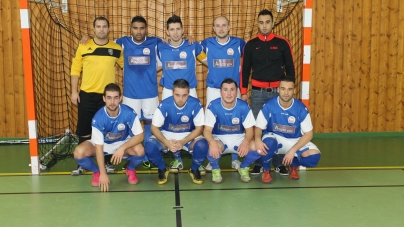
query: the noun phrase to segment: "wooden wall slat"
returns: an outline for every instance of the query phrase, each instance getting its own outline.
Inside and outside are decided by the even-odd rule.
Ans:
[[[353,33],[352,28],[353,18],[353,5],[352,1],[347,1],[344,5],[343,10],[344,10],[342,23],[343,31],[347,30],[349,32],[343,32],[342,39],[343,39],[342,61],[343,73],[341,76],[341,84],[342,100],[345,100],[342,104],[341,115],[341,131],[351,131],[353,126],[352,117],[352,90],[351,86],[353,85],[351,80],[352,76],[351,59],[355,57],[356,52],[355,54],[352,50],[352,43]]]
[[[404,15],[403,11],[404,7],[404,2],[399,0],[398,1],[398,8],[397,6],[399,12],[398,16],[398,20],[396,21],[397,27],[397,38],[398,42],[397,47],[397,86],[395,90],[395,94],[396,98],[395,103],[396,108],[395,125],[395,131],[403,131],[404,125],[404,113],[403,115],[404,107],[404,90],[403,92],[404,84],[404,78],[403,80],[404,72],[404,41],[403,43],[404,37]]]
[[[360,73],[355,77],[359,77],[360,85],[359,93],[360,99],[359,114],[359,128],[355,131],[362,132],[369,130],[368,126],[369,118],[369,101],[370,89],[369,91],[370,83],[370,56],[371,58],[370,45],[371,41],[369,37],[371,37],[370,34],[372,13],[371,10],[371,2],[366,0],[361,1],[362,13],[362,21],[357,25],[361,27],[360,32],[362,38],[358,49],[360,52],[359,58],[361,63],[354,67],[358,67],[360,69]]]
[[[378,113],[377,114],[378,99],[377,97],[379,93],[378,87],[379,79],[379,71],[380,51],[379,47],[380,41],[380,19],[381,21],[380,14],[380,1],[372,1],[372,15],[371,38],[372,36],[371,43],[371,51],[370,74],[372,75],[370,78],[370,84],[369,89],[370,87],[369,110],[369,119],[368,126],[371,131],[377,131],[377,127]]]
[[[362,23],[362,17],[363,19],[362,10],[362,2],[352,2],[352,17],[353,15],[351,27],[352,35],[351,54],[353,55],[351,59],[352,63],[352,67],[351,69],[352,73],[351,78],[349,92],[351,96],[351,112],[349,117],[351,118],[351,130],[359,128],[360,123],[359,119],[361,108],[360,109],[361,102],[360,89],[361,83],[360,79],[362,79],[357,75],[360,75],[360,67],[354,67],[356,66],[360,66],[361,60],[361,52],[355,50],[360,49],[362,39],[362,35],[361,31],[353,28],[354,26]]]
[[[333,44],[334,48],[334,58],[332,68],[333,66],[333,74],[331,78],[333,78],[332,88],[333,94],[333,108],[332,118],[333,120],[332,131],[336,132],[341,131],[342,127],[342,104],[343,106],[342,97],[342,85],[343,67],[343,59],[345,56],[344,49],[343,50],[345,25],[343,23],[343,17],[345,9],[345,4],[340,4],[340,1],[333,1],[333,8],[335,7],[336,11],[335,9],[334,25],[335,23],[334,32]]]
[[[4,36],[4,30],[6,26],[9,26],[9,24],[3,22],[4,21],[3,19],[5,11],[4,6],[2,3],[3,0],[0,0],[0,3],[3,10],[0,10],[0,17],[2,22],[0,23],[0,89],[0,135],[6,136],[7,118],[6,120],[5,109],[6,102],[5,95],[5,89],[3,89],[5,86],[5,80],[4,76],[5,70],[5,64],[4,59],[11,56],[5,53],[4,48],[3,38]]]
[[[5,1],[2,5],[2,9],[4,13],[1,21],[9,26],[4,27],[3,34],[3,38],[4,52],[7,53],[8,57],[4,58],[4,73],[3,73],[5,85],[4,89],[5,93],[5,103],[6,101],[5,110],[5,118],[7,122],[6,132],[6,136],[16,135],[16,127],[14,119],[15,109],[15,103],[14,94],[15,90],[14,86],[13,57],[14,52],[13,45],[12,21],[13,20],[12,16],[12,12],[13,2]]]

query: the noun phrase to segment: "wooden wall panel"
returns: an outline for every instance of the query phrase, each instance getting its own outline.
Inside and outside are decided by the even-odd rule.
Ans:
[[[404,2],[399,0],[356,0],[343,2],[335,0],[313,0],[313,26],[311,62],[310,106],[315,132],[372,132],[392,131],[401,132],[404,128],[404,91],[403,69],[404,61]],[[60,9],[52,8],[51,17],[47,16],[48,10],[33,7],[36,3],[30,2],[31,15],[36,15],[37,23],[31,26],[44,33],[52,33],[50,37],[38,36],[33,38],[32,43],[42,48],[32,61],[38,63],[47,58],[56,58],[54,65],[43,65],[36,72],[55,76],[35,82],[41,85],[53,82],[58,89],[49,91],[52,103],[68,102],[70,93],[70,81],[63,82],[63,76],[70,73],[70,62],[79,39],[84,34],[93,35],[92,22],[96,16],[104,15],[111,20],[111,39],[130,34],[129,24],[132,17],[139,14],[145,16],[149,23],[148,34],[166,38],[165,21],[174,13],[182,17],[186,33],[193,36],[199,41],[206,37],[212,36],[212,20],[221,13],[229,17],[232,26],[230,34],[248,40],[257,34],[257,13],[263,8],[273,10],[275,17],[283,14],[275,12],[276,0],[232,1],[224,0],[220,1],[187,1],[177,0],[155,1],[69,0],[68,13],[62,13]],[[27,128],[22,68],[21,43],[19,15],[19,1],[0,0],[1,9],[0,14],[0,92],[0,137],[27,137]],[[50,128],[55,127],[75,129],[75,122],[65,122],[64,118],[75,119],[77,110],[68,103],[64,108],[53,105],[38,107],[38,115],[42,118],[47,118],[55,112],[64,112],[45,124],[47,133],[56,134],[60,132]],[[198,94],[205,103],[205,84],[206,68],[197,64]],[[277,34],[285,36],[293,43],[300,42],[291,33],[301,34],[297,31],[286,33],[292,27],[281,24],[274,29]],[[301,68],[296,68],[297,78],[301,77]],[[122,81],[122,72],[118,70],[118,82]],[[302,21],[290,20],[289,24],[295,23],[300,25]],[[297,19],[302,17],[301,11],[295,12]],[[60,46],[59,50],[51,51],[52,46]],[[299,44],[292,44],[299,54]],[[297,63],[303,60],[295,56]],[[59,24],[52,22],[59,20]]]

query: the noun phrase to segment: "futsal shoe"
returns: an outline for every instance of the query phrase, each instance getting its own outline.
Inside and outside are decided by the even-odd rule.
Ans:
[[[177,160],[176,160],[172,162],[171,165],[170,172],[174,173],[178,173],[179,171],[183,169],[183,163]]]
[[[238,160],[234,160],[233,162],[232,160],[231,166],[232,168],[238,170],[240,168],[241,162]]]
[[[289,169],[290,171],[289,178],[293,180],[298,180],[300,177],[298,173],[298,168],[300,167],[296,166],[294,167],[290,166]]]
[[[131,184],[136,184],[138,183],[138,179],[136,175],[136,170],[130,170],[126,169],[126,174],[128,177],[128,183]]]
[[[285,176],[289,175],[289,173],[285,166],[278,166],[280,167],[276,167],[275,172],[280,174],[281,175]]]
[[[99,186],[99,182],[100,172],[95,172],[91,175],[93,175],[93,179],[91,183],[93,187],[97,187]]]
[[[202,184],[203,182],[202,177],[201,179],[201,174],[199,170],[200,169],[194,170],[193,171],[191,167],[188,172],[192,179],[193,183],[198,184]]]
[[[158,180],[157,182],[159,185],[164,184],[167,182],[167,178],[170,171],[169,165],[168,167],[167,165],[165,169],[158,169]]]
[[[72,176],[77,176],[83,174],[85,171],[85,169],[79,165],[76,166],[76,167],[71,173]]]
[[[206,171],[203,165],[200,165],[198,169],[200,171],[200,175],[204,176],[205,174],[206,176]]]
[[[222,182],[222,178],[220,169],[212,169],[212,180],[213,182],[218,184]]]
[[[106,170],[107,174],[114,174],[116,171],[114,167],[110,162],[106,162],[105,165]]]
[[[263,168],[261,166],[255,165],[252,171],[251,172],[252,175],[258,175],[263,172]]]
[[[266,184],[272,183],[272,178],[270,170],[265,170],[264,168],[262,175],[262,183],[268,183]]]
[[[205,166],[205,170],[209,172],[213,171],[212,170],[212,167],[210,163],[209,163]]]
[[[246,183],[250,182],[251,179],[249,175],[249,167],[247,166],[248,167],[240,168],[239,167],[238,171],[240,175],[240,179],[241,181]]]

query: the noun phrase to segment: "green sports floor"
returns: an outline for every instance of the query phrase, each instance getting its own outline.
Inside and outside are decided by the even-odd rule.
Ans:
[[[404,133],[342,133],[340,134],[315,134],[313,141],[322,151],[322,157],[318,167],[300,172],[300,180],[293,181],[286,177],[273,173],[274,182],[268,185],[260,183],[260,176],[252,177],[251,183],[242,183],[237,172],[230,169],[230,160],[228,156],[221,159],[223,183],[215,184],[211,182],[209,172],[203,178],[205,182],[201,185],[194,185],[187,173],[170,174],[166,185],[157,185],[157,172],[139,168],[139,182],[136,186],[127,184],[125,174],[109,174],[111,181],[110,192],[104,194],[90,185],[91,174],[74,177],[69,175],[75,164],[73,159],[62,160],[49,170],[43,172],[38,176],[30,176],[28,145],[0,145],[0,226],[191,226],[212,227],[221,226],[360,226],[404,226],[404,155],[402,151],[404,147]]]

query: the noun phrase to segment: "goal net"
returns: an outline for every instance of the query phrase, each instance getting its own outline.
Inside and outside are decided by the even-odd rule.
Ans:
[[[198,41],[214,35],[212,25],[214,18],[220,15],[224,15],[230,20],[231,26],[230,35],[242,38],[247,41],[258,34],[258,13],[263,9],[268,9],[273,13],[275,22],[274,33],[285,37],[291,42],[296,72],[296,81],[301,81],[302,61],[302,30],[303,4],[302,0],[241,0],[237,1],[225,0],[196,0],[192,1],[178,0],[62,0],[30,0],[29,4],[31,28],[31,39],[35,100],[37,116],[37,126],[39,142],[40,158],[42,169],[49,168],[59,160],[71,156],[77,141],[75,134],[77,118],[77,107],[71,104],[70,72],[71,62],[79,40],[84,35],[93,35],[92,21],[99,16],[104,16],[110,20],[110,28],[109,39],[115,39],[124,36],[130,35],[130,23],[133,16],[140,15],[146,18],[148,25],[148,36],[165,37],[165,21],[174,14],[180,16],[183,22],[186,35],[191,35]],[[198,82],[197,91],[202,103],[205,103],[205,81],[207,69],[201,65],[197,65],[197,76]],[[117,69],[116,78],[118,83],[122,85],[122,71]],[[297,90],[296,95],[300,95],[300,83],[297,83]]]

